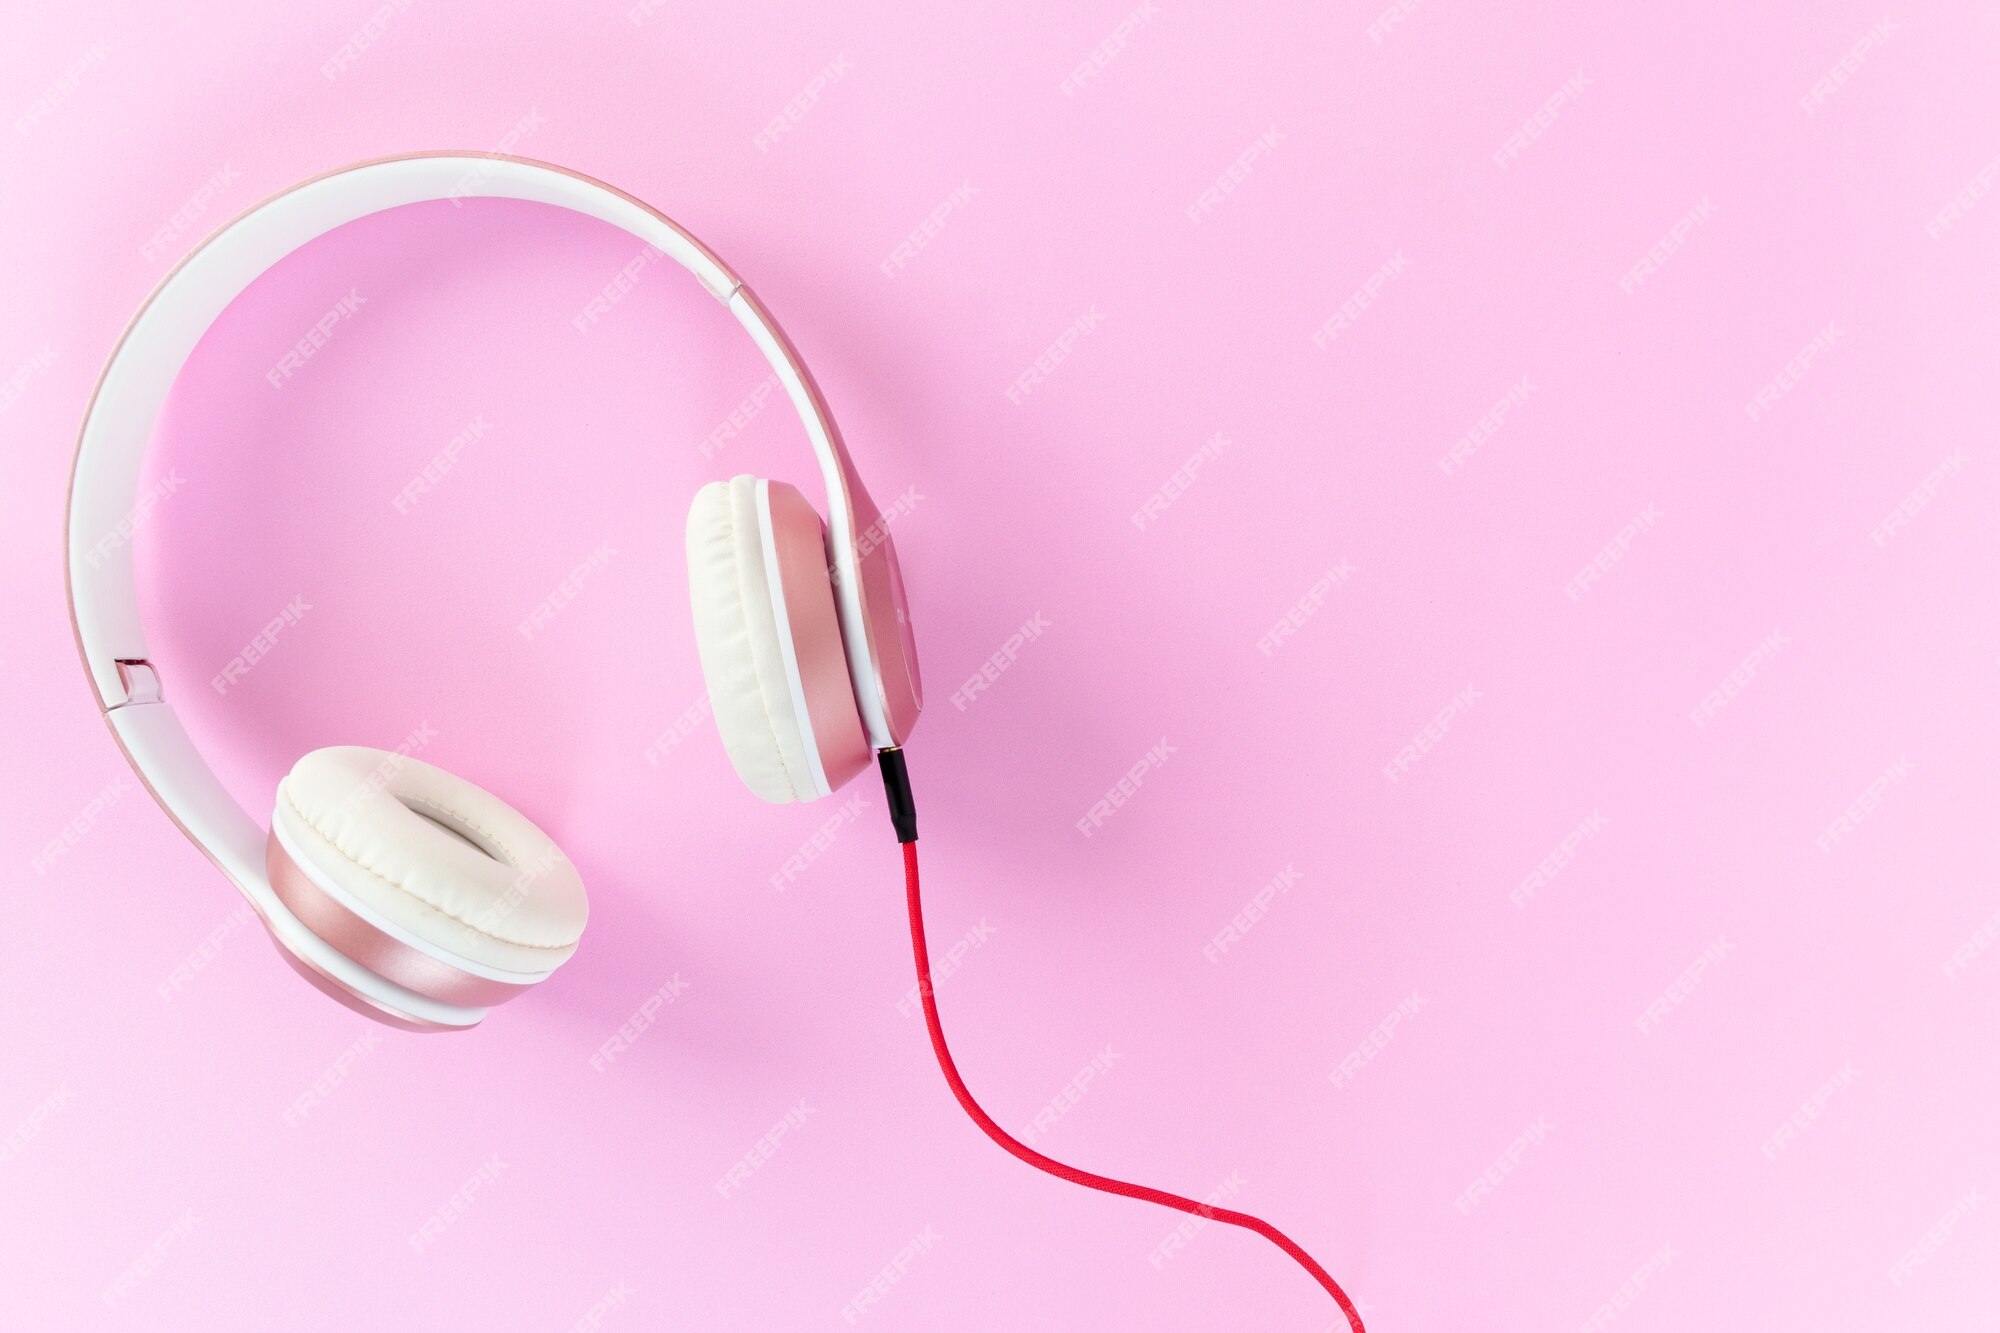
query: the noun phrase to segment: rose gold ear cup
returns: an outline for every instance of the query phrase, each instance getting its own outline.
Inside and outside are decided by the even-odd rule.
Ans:
[[[780,633],[788,633],[807,712],[808,730],[830,793],[872,765],[873,751],[868,744],[856,701],[856,686],[844,648],[828,565],[825,530],[819,515],[802,493],[788,484],[772,481],[763,483],[775,568],[766,575],[777,584],[774,613],[782,609]]]
[[[267,837],[266,866],[272,889],[303,926],[337,951],[383,979],[440,1003],[479,1008],[501,1004],[532,989],[532,984],[515,984],[474,975],[409,945],[368,922],[319,886],[290,856],[274,831]],[[395,1013],[370,998],[358,995],[286,949],[287,956],[324,990],[347,1003],[350,996],[374,1011]],[[406,1015],[396,1014],[408,1022],[419,1022]]]
[[[463,1031],[478,1024],[446,1025],[426,1021],[362,995],[325,973],[289,948],[275,931],[269,931],[267,930],[281,955],[294,970],[315,988],[350,1010],[391,1027],[418,1033],[431,1033]]]
[[[922,689],[913,628],[899,560],[884,520],[877,520],[877,526],[862,533],[860,563],[861,581],[866,593],[864,617],[869,641],[878,666],[876,678],[882,710],[892,738],[899,745],[908,739],[923,709]],[[867,540],[871,534],[876,538],[872,547]]]

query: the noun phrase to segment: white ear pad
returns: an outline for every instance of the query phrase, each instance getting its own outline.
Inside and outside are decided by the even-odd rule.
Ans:
[[[301,758],[278,788],[271,832],[272,858],[287,857],[314,889],[351,916],[340,917],[352,929],[366,927],[476,976],[506,978],[521,986],[544,977],[574,953],[588,917],[587,897],[575,868],[544,831],[484,789],[415,758],[363,747],[337,747],[314,751]]]
[[[768,568],[759,527],[756,479],[747,475],[703,486],[693,500],[687,525],[687,558],[696,642],[719,734],[737,774],[755,795],[774,804],[810,800],[822,794],[812,774],[805,735],[791,691],[769,581],[776,573]]]

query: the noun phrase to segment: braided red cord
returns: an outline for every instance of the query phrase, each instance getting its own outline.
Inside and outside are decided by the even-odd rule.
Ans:
[[[980,1107],[965,1084],[948,1049],[935,1003],[920,896],[916,842],[902,843],[906,875],[907,901],[920,995],[932,1045],[946,1081],[965,1112],[996,1144],[1026,1163],[1063,1180],[1116,1195],[1140,1200],[1252,1230],[1270,1240],[1298,1263],[1335,1299],[1355,1333],[1365,1333],[1359,1312],[1339,1285],[1305,1250],[1271,1224],[1247,1214],[1202,1203],[1167,1192],[1090,1173],[1052,1159],[1015,1140]]]

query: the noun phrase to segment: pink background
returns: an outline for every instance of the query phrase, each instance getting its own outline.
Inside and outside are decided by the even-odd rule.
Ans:
[[[1214,1226],[1155,1268],[1176,1216],[1054,1184],[991,1149],[953,1107],[913,1016],[898,867],[877,791],[783,893],[770,880],[842,804],[764,809],[738,787],[708,723],[652,764],[645,750],[701,697],[680,558],[686,501],[703,480],[745,470],[817,487],[795,419],[774,408],[708,461],[699,447],[764,374],[746,338],[683,274],[656,268],[587,335],[570,322],[635,253],[623,234],[525,206],[430,206],[356,225],[287,262],[226,313],[180,383],[151,465],[182,480],[136,542],[156,659],[185,719],[253,811],[301,751],[436,730],[424,756],[501,792],[565,844],[593,892],[592,930],[569,970],[468,1037],[382,1036],[296,1125],[284,1114],[374,1028],[302,985],[237,913],[238,899],[141,793],[92,806],[125,772],[75,661],[59,567],[61,501],[75,431],[99,364],[151,285],[212,225],[297,178],[384,152],[501,144],[601,176],[672,212],[751,278],[811,358],[878,497],[918,496],[896,530],[918,618],[931,707],[913,745],[935,947],[990,927],[940,994],[967,1078],[1016,1131],[1108,1046],[1117,1058],[1042,1141],[1058,1157],[1197,1195],[1222,1184],[1315,1250],[1384,1331],[1578,1327],[1993,1328],[2000,1189],[1996,797],[1993,423],[2000,408],[2000,206],[1978,182],[2000,145],[1991,5],[1420,5],[1385,30],[1376,4],[1157,4],[1089,81],[1063,89],[1133,4],[949,6],[414,2],[332,79],[322,69],[371,19],[360,4],[47,5],[0,33],[6,255],[0,270],[0,597],[0,871],[0,1325],[10,1328],[572,1328],[722,1329],[847,1328],[840,1311],[927,1228],[938,1237],[855,1326],[880,1329],[1325,1329],[1331,1304],[1263,1242]],[[226,698],[203,684],[295,595],[313,608]],[[264,372],[350,290],[367,302],[280,391]],[[407,516],[389,503],[454,434],[481,416],[491,428]],[[1093,837],[1075,822],[1162,739],[1174,753]],[[532,640],[515,626],[602,542],[613,557]],[[950,698],[1035,613],[1050,625],[969,708]],[[606,1070],[589,1057],[675,977],[686,991]],[[1286,866],[1299,880],[1216,962],[1202,950]],[[1354,571],[1274,654],[1256,645],[1340,561]],[[1131,518],[1216,433],[1231,443],[1145,528]],[[1453,475],[1438,461],[1523,379],[1528,397]],[[1090,310],[1102,319],[1019,405],[1005,391]],[[1325,349],[1311,335],[1395,256],[1407,264]],[[738,1190],[716,1186],[801,1101],[812,1110]],[[494,1156],[506,1165],[424,1249],[409,1241]],[[1830,325],[1835,338],[1757,420],[1745,407]],[[1603,824],[1522,907],[1509,898],[1594,813]],[[1580,598],[1564,588],[1649,507],[1658,513]],[[893,278],[880,265],[958,190],[963,204]],[[830,64],[841,71],[775,143],[756,138]],[[1629,294],[1618,282],[1691,213],[1681,246]],[[1277,135],[1198,222],[1187,211],[1271,130]],[[1922,487],[1914,518],[1878,544],[1870,534]],[[1503,146],[1553,98],[1555,118],[1514,153]]]

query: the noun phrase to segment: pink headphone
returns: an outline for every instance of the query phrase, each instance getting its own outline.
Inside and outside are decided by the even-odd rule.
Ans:
[[[506,157],[441,152],[368,162],[313,179],[258,204],[213,234],[162,281],[121,338],[101,376],[82,428],[71,480],[67,534],[70,604],[79,648],[105,718],[142,782],[180,827],[244,894],[288,959],[324,991],[387,1022],[430,1030],[466,1028],[554,972],[575,953],[588,910],[575,867],[539,828],[489,792],[418,759],[355,746],[307,753],[278,787],[268,838],[223,789],[182,728],[151,659],[136,603],[130,534],[145,447],[174,379],[210,323],[257,277],[297,248],[349,221],[404,204],[474,195],[546,202],[613,223],[688,269],[748,330],[790,396],[818,458],[831,512],[825,524],[794,486],[747,477],[703,487],[693,502],[686,541],[697,642],[721,739],[745,784],[769,802],[825,797],[908,737],[922,708],[918,669],[894,546],[808,370],[762,303],[716,255],[660,212],[606,185],[558,167]]]
[[[289,961],[321,990],[375,1019],[418,1031],[462,1030],[550,975],[574,955],[589,911],[574,865],[539,827],[484,789],[409,755],[362,747],[321,748],[302,757],[278,786],[268,835],[229,795],[178,721],[150,655],[136,600],[130,536],[143,508],[138,489],[145,448],[177,375],[214,319],[263,272],[311,240],[358,218],[414,202],[491,196],[552,204],[614,224],[687,269],[747,329],[787,391],[817,456],[830,510],[825,523],[794,486],[745,476],[701,488],[688,516],[687,553],[696,640],[719,732],[736,771],[753,793],[772,803],[823,798],[877,762],[903,858],[919,989],[934,1050],[955,1098],[986,1134],[1023,1161],[1071,1182],[1249,1228],[1278,1244],[1336,1299],[1357,1333],[1362,1321],[1343,1291],[1302,1248],[1260,1218],[1068,1167],[1014,1140],[972,1098],[947,1050],[931,983],[918,884],[914,809],[901,748],[921,713],[922,695],[902,580],[885,520],[865,490],[811,373],[762,303],[713,252],[659,211],[605,184],[549,164],[484,153],[434,153],[374,160],[318,177],[257,204],[212,235],[161,282],[117,343],[88,406],[71,475],[66,537],[69,602],[79,650],[106,723],[143,784],[179,827],[243,893]]]

